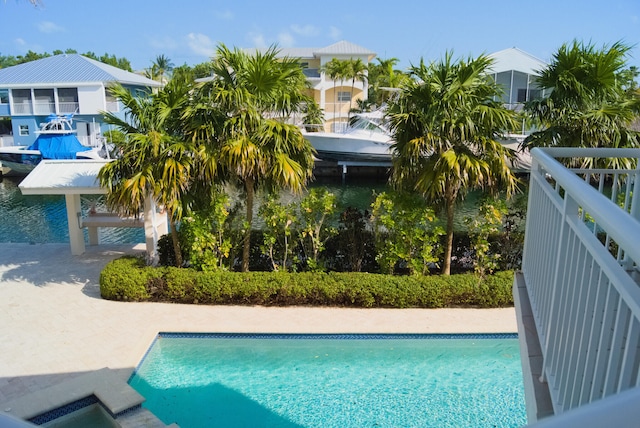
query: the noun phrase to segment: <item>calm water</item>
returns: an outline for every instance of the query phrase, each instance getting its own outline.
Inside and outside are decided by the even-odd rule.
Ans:
[[[2,215],[2,221],[0,221],[0,242],[31,243],[62,243],[69,242],[68,228],[64,196],[50,195],[23,195],[18,187],[22,179],[18,178],[4,178],[0,183],[0,211]],[[101,243],[119,243],[123,244],[144,242],[144,232],[142,228],[99,228],[99,238]],[[86,215],[92,202],[96,202],[99,208],[101,204],[99,198],[94,195],[87,195],[82,197],[82,205],[83,215]],[[85,229],[85,241],[88,242],[88,237]]]
[[[0,183],[0,210],[2,217],[0,224],[0,242],[35,243],[69,243],[65,203],[64,196],[22,195],[18,187],[21,178],[4,178]],[[321,186],[326,188],[337,196],[338,204],[341,210],[350,206],[364,210],[369,209],[374,199],[374,194],[388,189],[383,180],[355,179],[344,184],[337,180],[313,182],[311,186]],[[120,243],[124,244],[144,242],[144,234],[142,229],[120,228],[100,228],[100,243]],[[477,213],[478,194],[471,194],[458,209],[457,214],[459,227],[462,228],[462,218]],[[101,205],[99,196],[85,195],[82,199],[83,216],[87,213],[91,202]]]
[[[442,338],[438,336],[358,336],[311,338],[278,335],[255,338],[218,335],[213,337],[162,337],[157,340],[131,379],[130,384],[147,399],[144,405],[166,423],[176,422],[183,428],[208,427],[272,427],[515,427],[527,424],[518,341],[514,338]]]

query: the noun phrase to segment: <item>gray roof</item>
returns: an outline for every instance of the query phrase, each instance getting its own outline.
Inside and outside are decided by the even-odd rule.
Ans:
[[[340,41],[329,46],[316,50],[314,54],[331,55],[365,55],[373,57],[376,53],[358,45],[345,41]]]
[[[319,48],[300,47],[278,48],[278,57],[312,58],[318,57],[322,55],[366,55],[370,60],[377,55],[376,53],[358,45],[345,41],[341,41],[325,47]],[[261,52],[265,52],[267,48],[248,48],[246,52],[253,52],[257,51]]]
[[[494,73],[499,73],[512,70],[522,72],[528,74],[538,75],[540,71],[548,65],[545,62],[515,47],[513,48],[506,49],[487,55],[493,59],[494,63],[491,68]]]
[[[140,75],[123,70],[77,54],[62,54],[44,58],[10,67],[0,70],[0,86],[7,87],[18,85],[22,86],[27,85],[37,86],[45,84],[50,85],[56,85],[68,83],[101,83],[118,82],[122,84],[136,85],[148,87],[160,87],[160,83]]]

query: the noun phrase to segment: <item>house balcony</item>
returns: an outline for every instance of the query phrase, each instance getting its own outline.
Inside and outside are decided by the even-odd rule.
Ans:
[[[51,102],[35,102],[31,103],[27,102],[21,103],[13,103],[13,114],[18,115],[29,115],[46,116],[52,114],[69,114],[76,113],[79,108],[79,102],[61,102],[57,103]]]
[[[533,150],[522,272],[516,274],[514,289],[522,357],[528,420],[540,426],[565,427],[636,426],[640,418],[640,272],[640,191],[633,189],[640,180],[640,170],[636,164],[640,156],[640,149],[589,149],[548,148]],[[563,165],[579,165],[586,159],[630,161],[631,168],[570,168]]]

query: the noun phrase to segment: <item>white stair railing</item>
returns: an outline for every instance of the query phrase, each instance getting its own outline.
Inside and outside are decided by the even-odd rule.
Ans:
[[[524,254],[522,268],[544,359],[543,372],[548,383],[555,414],[640,386],[640,288],[634,279],[640,256],[640,223],[637,219],[640,197],[633,200],[635,183],[639,181],[639,170],[569,170],[555,158],[640,158],[640,149],[585,149],[549,148],[532,150],[533,163],[531,173]],[[622,209],[612,199],[623,204]],[[595,181],[604,185],[591,185]]]

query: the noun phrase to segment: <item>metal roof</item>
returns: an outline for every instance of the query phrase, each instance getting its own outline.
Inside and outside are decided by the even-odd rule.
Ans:
[[[517,71],[529,74],[538,75],[540,71],[546,67],[547,63],[515,47],[513,48],[506,49],[487,55],[495,60],[491,70],[495,73],[499,73],[507,71]]]
[[[42,160],[34,169],[19,185],[21,192],[25,195],[61,195],[84,194],[107,194],[106,190],[100,186],[97,177],[98,173],[103,166],[110,161],[107,160]]]
[[[300,58],[315,58],[328,55],[342,55],[346,56],[351,55],[365,55],[369,57],[369,60],[376,56],[376,53],[358,45],[345,41],[341,41],[325,47],[319,48],[300,47],[278,48],[278,57],[286,57],[284,56]],[[249,48],[244,50],[248,52],[253,52],[257,51],[264,52],[269,48]]]
[[[60,54],[28,62],[0,70],[0,86],[7,87],[18,85],[58,85],[68,83],[101,83],[118,82],[122,84],[136,85],[148,87],[161,87],[160,83],[140,75],[123,70],[77,54]]]
[[[314,52],[317,55],[366,55],[372,58],[377,54],[363,47],[343,40],[326,47],[319,49]]]

